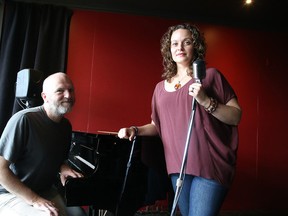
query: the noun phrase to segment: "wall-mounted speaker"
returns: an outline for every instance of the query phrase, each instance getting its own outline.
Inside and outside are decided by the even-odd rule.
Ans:
[[[43,73],[40,71],[32,69],[23,69],[17,73],[16,90],[15,97],[18,98],[27,100],[41,97],[42,86],[43,80]]]

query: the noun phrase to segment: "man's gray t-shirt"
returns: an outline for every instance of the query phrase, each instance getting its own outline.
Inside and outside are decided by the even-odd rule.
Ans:
[[[26,185],[34,191],[39,192],[49,189],[54,184],[61,165],[67,158],[71,140],[71,134],[72,128],[70,122],[64,117],[59,124],[51,120],[46,114],[43,107],[38,107],[22,110],[12,116],[5,128],[0,139],[0,155],[11,162],[10,168],[15,175]],[[6,191],[0,184],[0,193],[5,193]]]

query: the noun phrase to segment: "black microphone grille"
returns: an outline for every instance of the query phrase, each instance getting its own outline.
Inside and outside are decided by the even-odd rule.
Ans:
[[[205,78],[206,74],[206,68],[205,61],[200,59],[198,59],[193,62],[193,76],[195,79],[200,81]]]

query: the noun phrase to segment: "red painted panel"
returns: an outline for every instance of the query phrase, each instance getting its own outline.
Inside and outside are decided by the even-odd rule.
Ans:
[[[76,102],[73,113],[67,115],[73,124],[74,130],[82,131],[86,132],[88,130],[88,126],[90,117],[91,91],[93,70],[92,72],[93,61],[92,56],[93,58],[94,31],[93,33],[94,24],[93,26],[94,13],[90,13],[86,11],[84,16],[78,16],[76,11],[72,18],[70,28],[69,46],[68,53],[68,64],[67,68],[69,76],[70,76],[74,83],[76,91]]]
[[[121,14],[86,12],[88,11],[74,11],[71,24],[68,65],[68,72],[75,80],[77,103],[73,112],[68,116],[73,124],[74,130],[83,131],[94,133],[100,130],[113,131],[118,131],[120,127],[132,125],[133,124],[138,125],[150,122],[150,104],[155,84],[161,79],[162,69],[162,61],[160,53],[160,38],[168,26],[164,20],[139,16],[132,16]],[[78,74],[82,74],[80,79]]]
[[[259,107],[259,177],[257,183],[259,186],[259,206],[272,206],[276,209],[287,209],[286,204],[288,197],[288,188],[286,183],[288,180],[288,171],[287,160],[288,150],[287,145],[288,129],[287,125],[288,119],[286,108],[288,106],[287,95],[287,76],[287,55],[286,53],[288,48],[287,35],[278,33],[267,33],[262,36],[263,42],[259,47],[262,64],[260,76]]]

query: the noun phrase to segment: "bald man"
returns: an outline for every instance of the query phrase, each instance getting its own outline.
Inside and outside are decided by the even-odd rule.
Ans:
[[[57,174],[60,173],[60,178],[63,185],[68,177],[82,177],[82,175],[69,167],[65,162],[68,156],[71,140],[72,127],[69,121],[63,116],[71,110],[75,102],[75,96],[73,83],[65,73],[59,72],[48,76],[43,83],[43,90],[41,95],[44,102],[42,106],[22,110],[13,115],[6,125],[0,140],[0,216],[49,216],[81,216],[86,214],[79,207],[66,208],[62,199],[54,185],[57,179]]]

